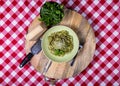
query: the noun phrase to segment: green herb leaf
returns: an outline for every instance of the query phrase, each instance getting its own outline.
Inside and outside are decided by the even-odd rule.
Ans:
[[[64,6],[59,4],[55,2],[46,2],[42,7],[40,11],[41,20],[40,18],[39,20],[44,22],[46,25],[47,26],[52,26],[58,24],[62,19],[64,15],[64,11],[62,10],[64,10]]]

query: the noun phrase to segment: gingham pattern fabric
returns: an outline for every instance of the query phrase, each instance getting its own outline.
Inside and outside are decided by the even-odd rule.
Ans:
[[[56,2],[64,4],[66,7],[76,11],[86,18],[91,25],[95,33],[96,39],[96,49],[93,60],[86,69],[75,77],[60,80],[55,84],[58,86],[87,86],[85,85],[91,86],[95,85],[96,86],[100,85],[101,86],[107,86],[105,85],[112,86],[120,86],[120,45],[120,13],[120,1],[118,0],[81,0],[83,1],[77,0],[56,0]],[[19,65],[22,59],[26,56],[25,49],[25,35],[31,22],[32,22],[37,15],[39,15],[39,11],[41,7],[45,1],[41,0],[0,0],[0,86],[47,86],[50,84],[46,82],[45,83],[43,76],[43,75],[38,72],[29,64],[22,68],[19,68]]]

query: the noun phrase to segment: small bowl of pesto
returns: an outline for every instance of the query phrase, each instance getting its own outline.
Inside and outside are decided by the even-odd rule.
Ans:
[[[52,27],[48,30],[47,30],[43,36],[42,41],[42,47],[43,51],[47,58],[48,58],[53,61],[60,62],[66,62],[71,60],[75,56],[78,51],[79,45],[79,41],[78,37],[74,31],[70,28],[66,26],[60,25],[55,26]]]

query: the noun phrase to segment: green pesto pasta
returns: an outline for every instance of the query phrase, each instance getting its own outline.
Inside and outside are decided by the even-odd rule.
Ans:
[[[67,53],[71,52],[73,48],[73,38],[70,34],[69,36],[69,32],[65,30],[60,31],[52,33],[50,36],[48,36],[49,47],[48,48],[52,54],[56,55],[57,56],[62,56],[66,54]]]

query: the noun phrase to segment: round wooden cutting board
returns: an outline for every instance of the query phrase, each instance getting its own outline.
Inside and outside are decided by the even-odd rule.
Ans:
[[[43,51],[42,50],[39,54],[35,55],[34,56],[31,61],[31,65],[33,65],[35,69],[41,73],[46,77],[57,79],[62,79],[71,77],[75,76],[84,70],[89,64],[93,59],[93,57],[95,50],[96,45],[95,41],[95,37],[94,32],[87,20],[78,13],[74,11],[66,9],[65,10],[65,15],[63,19],[62,20],[59,25],[63,25],[67,26],[71,28],[75,31],[79,38],[80,44],[82,47],[78,52],[75,59],[68,62],[63,62],[59,63],[57,62],[53,62],[47,59],[43,53]],[[31,32],[34,28],[35,27],[38,25],[42,26],[46,31],[44,24],[37,19],[41,18],[39,16],[34,19],[34,20],[31,24],[28,30],[28,32],[27,34]],[[30,52],[30,49],[32,45],[36,42],[36,39],[32,40],[27,40],[27,38],[25,44],[26,54]],[[73,66],[72,64],[73,62]]]

